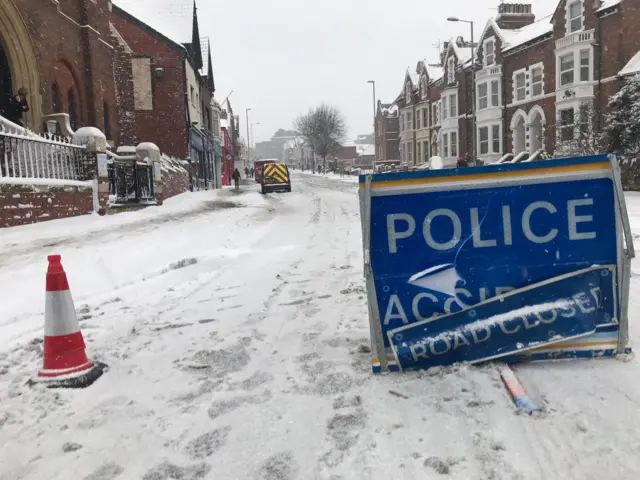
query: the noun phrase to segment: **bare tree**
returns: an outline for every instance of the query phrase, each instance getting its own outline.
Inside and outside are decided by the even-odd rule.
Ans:
[[[313,152],[323,159],[323,168],[326,172],[326,159],[338,150],[347,133],[346,123],[340,110],[336,107],[323,103],[318,107],[309,109],[307,113],[297,118],[294,123],[294,128],[299,132]]]
[[[559,119],[555,126],[557,134],[557,144],[555,152],[555,156],[586,156],[599,154],[603,152],[602,137],[601,133],[596,130],[596,124],[595,119],[597,113],[592,102],[585,102],[580,107],[578,115],[566,121]]]

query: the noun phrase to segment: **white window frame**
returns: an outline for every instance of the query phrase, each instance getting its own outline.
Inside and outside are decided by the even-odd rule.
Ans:
[[[458,116],[458,98],[457,93],[453,93],[449,95],[449,118],[457,118]]]
[[[514,103],[518,103],[526,101],[528,97],[527,92],[527,73],[526,69],[521,69],[513,73],[513,95]],[[522,87],[518,87],[518,80],[519,76],[523,78],[523,83]],[[523,90],[523,94],[522,98],[519,98],[518,93]]]
[[[500,123],[491,125],[490,135],[490,139],[491,151],[495,154],[502,154],[502,124]],[[494,141],[497,139],[494,136],[494,131],[497,126],[497,135],[498,147],[496,151],[495,147],[494,149],[495,145]]]
[[[559,88],[563,88],[576,84],[576,53],[577,52],[574,51],[558,56],[557,62],[558,80],[558,84]],[[562,60],[566,58],[571,58],[572,64],[571,69],[562,70]],[[565,83],[563,81],[563,74],[567,73],[571,71],[572,77],[572,81]]]
[[[442,120],[446,120],[448,117],[449,112],[448,101],[449,98],[447,94],[446,96],[442,97],[441,111],[442,109],[441,118]]]
[[[490,107],[493,108],[497,108],[501,106],[501,80],[492,80],[488,82],[490,89],[488,85],[488,94],[491,98]],[[494,94],[493,87],[495,85],[497,85],[497,90]],[[494,95],[497,96],[497,102],[493,103]]]
[[[429,113],[430,109],[427,105],[422,111],[422,117],[423,129],[425,129],[429,128]]]
[[[432,106],[432,122],[435,126],[436,125],[439,123],[438,114],[438,102],[435,102]]]
[[[575,139],[576,112],[573,106],[571,107],[558,110],[557,119],[558,117],[558,141],[562,143],[568,141]],[[569,111],[573,112],[573,120],[571,124],[564,125],[562,122],[562,112]],[[571,134],[569,139],[563,138],[563,134],[566,129],[570,129]]]
[[[416,163],[421,163],[421,142],[417,141],[419,142],[416,142]]]
[[[447,133],[443,133],[442,136],[441,141],[442,145],[441,149],[443,156],[443,158],[448,158],[449,156],[449,134]]]
[[[565,5],[566,13],[566,35],[572,34],[576,32],[583,31],[585,27],[585,15],[584,0],[567,0]],[[580,12],[579,16],[571,17],[571,7],[576,4],[580,4]],[[573,29],[573,22],[579,19],[580,21],[580,28]]]
[[[488,125],[478,127],[478,155],[486,155],[490,154],[490,138],[489,134],[490,130],[490,126]],[[483,134],[486,129],[486,140],[483,140]],[[486,151],[483,151],[483,144],[486,144]]]
[[[448,83],[450,84],[454,83],[455,79],[455,58],[451,55],[448,59],[447,67],[448,79]]]
[[[536,98],[540,97],[544,95],[544,63],[539,63],[530,67],[530,86],[531,98]],[[535,83],[535,78],[534,73],[538,69],[540,72],[540,81]],[[536,85],[540,85],[540,93],[536,94],[535,89]]]
[[[484,82],[478,84],[477,89],[478,87],[477,95],[478,101],[477,110],[483,110],[489,108],[489,86],[490,82]],[[484,87],[484,96],[482,95],[481,88]],[[484,105],[482,104],[484,100]]]
[[[577,52],[578,62],[574,62],[574,70],[576,64],[579,64],[579,82],[581,83],[590,82],[592,78],[592,66],[593,62],[592,58],[593,48],[585,48],[581,49]],[[583,55],[585,51],[587,54],[587,65],[582,65]],[[583,68],[587,67],[587,78],[583,80]],[[574,81],[575,83],[575,76]]]
[[[496,50],[495,48],[496,44],[494,36],[486,39],[483,43],[483,61],[484,67],[488,67],[492,66],[496,64]],[[488,47],[490,44],[492,47],[492,54],[488,54]],[[489,58],[491,58],[491,62],[489,62]]]
[[[497,155],[502,153],[502,127],[501,123],[491,123],[487,124],[478,125],[477,140],[478,155]],[[487,132],[487,137],[485,141],[482,140],[482,132],[485,128]],[[487,152],[482,153],[482,143],[486,143]],[[497,127],[497,137],[494,136],[494,131]],[[497,141],[497,150],[495,147],[495,141]]]
[[[457,129],[456,131],[452,131],[449,133],[450,141],[450,157],[453,158],[457,158],[459,153],[459,137]],[[454,146],[455,148],[455,154],[454,151]],[[454,134],[455,136],[455,141],[454,138]]]
[[[420,130],[422,128],[421,123],[421,109],[418,109],[416,113],[416,130]]]

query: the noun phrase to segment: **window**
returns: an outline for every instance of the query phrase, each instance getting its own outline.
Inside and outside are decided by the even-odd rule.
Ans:
[[[446,96],[442,98],[442,119],[444,120],[448,118],[448,96]]]
[[[457,141],[457,133],[453,131],[450,135],[451,155],[453,157],[457,157],[457,146],[458,148]]]
[[[541,96],[543,93],[543,82],[542,67],[536,67],[531,70],[532,84],[532,96],[535,97]]]
[[[564,142],[565,141],[570,141],[574,139],[574,111],[572,107],[571,109],[561,110],[560,113],[560,140]]]
[[[407,161],[409,164],[413,163],[413,143],[408,143],[407,146]]]
[[[416,129],[419,130],[421,129],[421,111],[419,110],[417,115],[416,118]]]
[[[489,153],[489,131],[488,127],[480,127],[479,130],[479,136],[480,154],[484,155]]]
[[[490,40],[485,43],[485,57],[484,55],[485,62],[485,66],[490,66],[494,65],[495,61],[495,45],[493,40]]]
[[[569,23],[569,33],[573,33],[582,29],[582,0],[571,2],[568,7]]]
[[[455,58],[453,57],[449,57],[447,71],[448,69],[448,81],[450,84],[455,82]]]
[[[499,81],[496,80],[491,82],[491,106],[494,107],[499,107],[500,105],[500,94]]]
[[[413,129],[412,112],[408,112],[406,115],[407,119],[407,128],[408,130],[412,130]]]
[[[133,85],[134,106],[135,110],[149,111],[153,110],[153,85],[151,73],[151,58],[131,58]]]
[[[493,125],[492,128],[492,143],[493,153],[501,153],[500,143],[500,125]]]
[[[560,82],[561,86],[570,85],[574,83],[574,57],[573,53],[571,53],[560,57]]]
[[[74,89],[70,88],[67,95],[68,105],[68,112],[70,121],[71,129],[76,130],[78,126],[78,120],[76,99]]]
[[[457,100],[457,94],[451,94],[450,97],[449,101],[450,105],[450,117],[453,118],[457,118],[458,114],[457,107],[458,109]]]
[[[449,155],[448,134],[444,133],[442,137],[442,149],[443,155],[445,158],[449,156]]]
[[[427,141],[426,141],[424,142],[423,143],[423,162],[427,162],[429,157],[429,145]]]
[[[428,119],[429,110],[430,109],[426,108],[422,110],[422,114],[423,118],[422,122],[423,124],[423,128],[428,128],[429,124]]]
[[[524,101],[526,98],[526,75],[524,71],[520,73],[516,74],[515,80],[516,88],[516,101]]]
[[[480,110],[488,108],[488,94],[487,83],[483,83],[478,86],[478,109]]]
[[[580,51],[580,82],[588,82],[591,76],[590,73],[590,49],[584,49]]]
[[[438,112],[438,105],[437,103],[432,106],[432,124],[437,124],[439,123]]]
[[[61,113],[62,110],[61,105],[60,93],[58,85],[55,82],[52,86],[51,90],[52,100],[52,112],[55,113]]]
[[[417,142],[416,147],[416,159],[418,163],[421,161],[421,143],[419,142]]]

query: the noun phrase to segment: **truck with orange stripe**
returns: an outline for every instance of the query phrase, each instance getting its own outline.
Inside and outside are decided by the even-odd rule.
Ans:
[[[268,163],[264,165],[261,182],[261,193],[264,194],[274,191],[278,191],[291,192],[291,184],[289,171],[287,165],[283,163]]]

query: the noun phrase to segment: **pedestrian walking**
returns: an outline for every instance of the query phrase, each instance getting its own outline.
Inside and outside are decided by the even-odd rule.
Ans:
[[[18,90],[18,94],[11,97],[4,112],[5,117],[10,121],[20,126],[24,127],[23,117],[24,113],[28,112],[30,108],[27,100],[28,92],[24,87]]]
[[[234,181],[235,190],[239,190],[239,183],[241,176],[241,175],[238,169],[236,168],[233,173],[232,176],[232,177]]]
[[[245,173],[245,178],[249,178],[249,171],[248,167],[245,167],[244,171]]]

